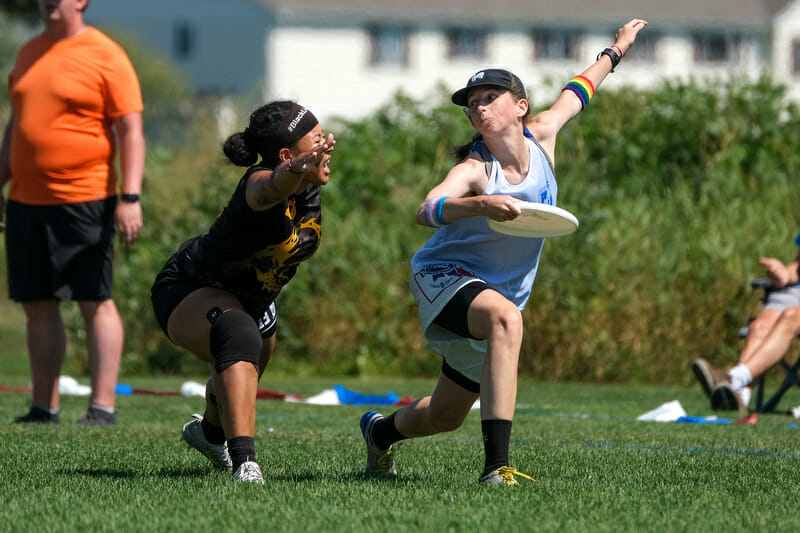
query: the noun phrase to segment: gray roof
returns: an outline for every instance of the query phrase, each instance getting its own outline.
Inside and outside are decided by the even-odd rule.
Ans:
[[[653,26],[715,26],[762,27],[768,26],[771,18],[794,0],[530,0],[394,0],[254,0],[273,12],[279,19],[296,20],[311,18],[316,20],[327,19],[331,22],[370,20],[374,22],[462,22],[494,24],[572,24],[586,26],[594,23],[600,26],[619,25],[634,17],[647,19]]]

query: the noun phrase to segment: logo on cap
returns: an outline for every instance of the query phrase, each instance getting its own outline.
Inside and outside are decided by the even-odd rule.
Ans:
[[[482,71],[477,73],[470,78],[470,83],[474,82],[478,80],[483,79],[485,73]]]

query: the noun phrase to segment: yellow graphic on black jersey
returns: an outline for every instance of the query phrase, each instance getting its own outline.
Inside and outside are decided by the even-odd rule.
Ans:
[[[262,290],[277,292],[286,284],[293,274],[297,264],[311,256],[318,248],[321,237],[321,225],[313,218],[302,222],[293,228],[292,234],[283,242],[269,246],[254,254],[253,262],[258,264],[271,263],[268,268],[262,271],[259,267],[253,264],[257,279],[262,283]],[[300,232],[305,229],[310,229],[314,232],[313,237],[305,237],[301,243]],[[287,209],[287,217],[294,208],[293,200]]]
[[[229,199],[218,213],[216,218],[220,218],[225,210],[226,210],[231,200]]]
[[[316,234],[316,242],[315,251],[318,246],[321,235],[321,227],[317,220],[312,218],[306,221],[301,221],[299,226],[298,231],[304,229],[311,228]]]

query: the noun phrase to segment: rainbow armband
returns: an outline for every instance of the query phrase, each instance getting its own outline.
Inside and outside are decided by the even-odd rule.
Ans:
[[[563,91],[568,90],[573,92],[578,97],[581,102],[582,110],[586,107],[593,96],[595,92],[595,88],[590,80],[582,75],[578,75],[568,82],[566,86],[561,90]]]

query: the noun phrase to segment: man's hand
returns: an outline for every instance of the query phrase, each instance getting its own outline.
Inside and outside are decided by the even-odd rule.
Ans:
[[[119,201],[115,210],[114,218],[115,222],[115,227],[119,235],[121,240],[127,247],[134,243],[138,236],[143,224],[143,219],[141,206],[139,202],[127,202]]]
[[[761,258],[760,263],[766,267],[768,277],[772,283],[777,288],[782,288],[793,281],[790,272],[782,262],[774,258]]]

